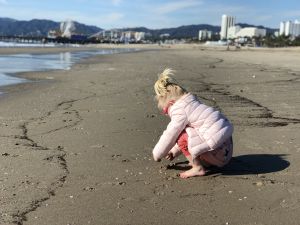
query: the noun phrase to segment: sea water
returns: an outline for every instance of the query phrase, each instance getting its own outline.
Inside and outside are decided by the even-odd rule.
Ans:
[[[9,85],[21,83],[28,82],[28,80],[14,76],[18,73],[27,72],[41,71],[56,70],[69,70],[73,64],[77,63],[82,59],[97,55],[112,54],[126,52],[137,51],[137,49],[100,49],[102,50],[90,51],[66,52],[61,53],[49,54],[22,54],[4,55],[0,55],[0,86],[4,86]]]
[[[45,48],[62,47],[80,47],[80,45],[78,44],[72,44],[54,43],[24,43],[12,42],[8,42],[0,41],[0,47],[9,48],[9,47],[20,48],[33,48],[37,47],[38,48],[42,47]]]

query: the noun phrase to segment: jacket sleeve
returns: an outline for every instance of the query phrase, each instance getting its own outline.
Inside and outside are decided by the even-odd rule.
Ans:
[[[181,153],[181,151],[178,145],[177,146],[177,142],[169,152],[170,153],[172,153],[174,157],[176,157],[180,155]]]
[[[171,120],[166,129],[163,133],[153,150],[153,156],[156,161],[161,159],[167,155],[167,154],[175,144],[177,139],[179,135],[184,129],[186,126],[188,122],[186,114],[184,110],[185,109],[179,108],[172,110],[172,107],[170,111]]]

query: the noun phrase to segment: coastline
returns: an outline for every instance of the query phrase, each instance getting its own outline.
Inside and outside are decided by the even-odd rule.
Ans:
[[[19,47],[13,48],[0,48],[0,56],[20,54],[30,54],[37,55],[41,54],[42,55],[62,53],[81,53],[103,51],[110,51],[111,48],[106,48],[84,47],[59,47],[51,48],[35,47],[23,48]],[[54,77],[47,77],[41,81],[37,76],[33,77],[32,74],[40,73],[51,71],[62,70],[66,69],[55,68],[51,69],[47,68],[41,68],[41,70],[32,69],[34,71],[15,72],[11,72],[5,75],[10,77],[23,78],[28,80],[24,82],[22,81],[10,84],[6,84],[0,85],[1,92],[0,93],[2,97],[8,94],[7,92],[11,91],[15,91],[19,88],[24,84],[26,84],[26,86],[30,86],[30,83],[36,82],[40,82],[51,81]],[[92,54],[89,56],[81,56],[80,55],[81,59],[70,59],[71,66],[80,63],[84,63],[84,59],[85,60],[93,56]],[[107,53],[110,54],[118,54],[125,53],[117,49],[113,48],[121,52],[113,53]],[[135,51],[137,49],[130,48],[130,52]],[[58,66],[54,63],[54,67]],[[101,53],[98,54],[101,55]]]
[[[2,155],[0,162],[2,169],[1,181],[3,186],[1,223],[8,224],[148,224],[195,224],[200,221],[204,224],[255,224],[297,224],[299,217],[297,210],[299,187],[298,177],[299,126],[300,114],[298,91],[299,65],[289,66],[295,62],[294,55],[285,55],[288,62],[281,61],[282,53],[269,54],[265,52],[221,51],[190,49],[164,49],[93,57],[73,66],[71,70],[28,73],[26,77],[37,79],[54,78],[45,85],[36,84],[34,88],[20,90],[0,100],[0,111],[1,119],[0,132]],[[235,125],[234,140],[235,144],[234,159],[230,166],[205,177],[181,180],[176,175],[184,164],[167,167],[168,162],[156,163],[151,159],[151,150],[168,121],[156,108],[152,86],[158,73],[165,67],[173,67],[177,72],[177,77],[187,89],[196,94],[206,103],[220,108]],[[181,157],[177,163],[186,161]]]
[[[1,47],[0,50],[0,54],[20,54],[24,53],[28,54],[35,53],[41,53],[45,54],[50,53],[54,53],[74,51],[79,51],[94,50],[98,50],[94,48],[96,47],[85,47],[81,46],[81,47],[41,47]]]
[[[164,44],[160,45],[156,44],[92,44],[88,45],[84,45],[79,47],[17,47],[0,47],[0,55],[7,54],[24,54],[22,53],[31,54],[39,54],[39,53],[43,54],[65,52],[95,51],[102,49],[124,49],[128,48],[130,49],[153,50],[166,49],[185,50],[189,49],[193,50],[212,51],[227,51],[227,46],[208,46],[204,44]],[[298,53],[300,48],[300,47],[285,47],[277,48],[255,47],[241,47],[240,49],[236,49],[235,46],[229,46],[229,51],[234,52],[246,52],[250,51],[259,52],[282,52],[286,53],[287,52]]]

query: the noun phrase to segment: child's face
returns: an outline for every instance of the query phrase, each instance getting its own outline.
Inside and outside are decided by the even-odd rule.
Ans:
[[[165,107],[166,97],[167,96],[160,96],[156,95],[155,99],[156,99],[158,103],[158,107],[159,109],[163,109]]]

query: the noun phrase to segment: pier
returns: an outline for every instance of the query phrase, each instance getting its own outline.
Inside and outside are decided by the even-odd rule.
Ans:
[[[76,36],[72,38],[68,38],[62,37],[51,38],[40,36],[41,37],[27,36],[6,36],[0,35],[0,41],[4,42],[15,43],[34,44],[40,44],[53,43],[72,44],[82,44],[99,43],[94,39],[90,39]]]

